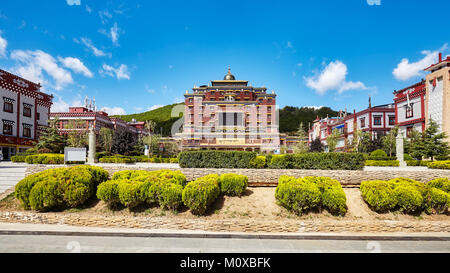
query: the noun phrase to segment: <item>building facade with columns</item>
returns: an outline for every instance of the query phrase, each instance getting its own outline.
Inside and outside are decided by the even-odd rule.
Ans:
[[[271,152],[279,150],[280,146],[280,136],[278,126],[275,91],[268,93],[266,87],[253,87],[243,80],[237,80],[229,69],[223,80],[213,80],[211,84],[193,88],[191,92],[187,91],[185,95],[185,104],[183,132],[176,135],[181,142],[182,149],[244,150],[248,151]]]
[[[10,160],[11,156],[24,152],[35,145],[38,140],[40,134],[48,125],[49,114],[53,99],[52,95],[41,92],[41,85],[34,83],[4,70],[0,70],[0,97],[2,105],[0,112],[0,150],[2,154],[3,160]]]

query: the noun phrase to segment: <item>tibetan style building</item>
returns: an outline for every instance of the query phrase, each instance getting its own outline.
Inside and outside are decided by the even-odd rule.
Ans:
[[[42,86],[0,69],[0,97],[3,108],[0,111],[0,150],[3,160],[9,160],[13,155],[24,152],[36,144],[40,134],[48,125],[48,118],[53,97],[40,91]]]
[[[183,149],[239,150],[265,152],[272,152],[280,149],[280,137],[279,133],[276,106],[276,96],[275,92],[267,93],[266,87],[254,87],[249,85],[248,81],[236,80],[229,69],[223,80],[214,80],[211,84],[193,88],[191,93],[186,90],[183,132],[176,136],[181,140]]]

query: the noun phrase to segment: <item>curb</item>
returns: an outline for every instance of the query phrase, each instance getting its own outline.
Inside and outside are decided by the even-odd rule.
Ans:
[[[133,233],[125,232],[93,232],[71,231],[31,231],[9,230],[0,230],[0,235],[36,236],[75,236],[98,237],[120,237],[155,238],[181,238],[204,239],[261,239],[284,240],[334,240],[369,241],[450,241],[450,236],[444,237],[431,236],[389,235],[335,235],[281,235],[259,234],[228,234],[224,233],[220,234],[173,233],[158,233],[152,232],[148,233],[140,232]]]

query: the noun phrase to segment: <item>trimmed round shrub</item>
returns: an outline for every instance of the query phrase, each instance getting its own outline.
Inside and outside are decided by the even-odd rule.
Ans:
[[[31,208],[37,210],[48,210],[57,207],[65,208],[68,207],[76,207],[82,204],[95,195],[97,185],[107,179],[107,172],[96,167],[84,166],[74,166],[76,167],[52,169],[41,172],[27,177],[20,181],[15,188],[15,195],[25,209]],[[43,194],[51,190],[56,188],[55,184],[41,184],[33,195],[33,206],[30,200],[32,191],[41,181],[56,181],[58,185],[58,194]],[[43,199],[38,196],[41,194],[47,197]],[[54,200],[50,200],[50,198],[58,198]]]
[[[400,185],[393,190],[394,195],[397,200],[397,206],[401,212],[410,213],[416,213],[421,211],[423,204],[423,198],[421,193],[414,186]]]
[[[448,210],[450,203],[450,194],[440,189],[436,188],[430,188],[427,198],[426,203],[427,209],[427,213],[446,213]]]
[[[25,162],[25,160],[26,156],[24,155],[15,155],[17,156],[12,156],[11,159],[11,161],[16,163]]]
[[[248,186],[248,177],[244,175],[235,174],[229,173],[231,174],[222,174],[219,178],[219,182],[221,190],[221,191],[224,195],[233,196],[241,196]]]
[[[187,182],[185,175],[180,171],[164,170],[160,170],[151,172],[152,174],[156,174],[160,179],[180,185],[184,188],[186,186]]]
[[[110,180],[100,184],[97,189],[97,198],[106,202],[108,206],[112,207],[120,203],[118,188],[119,183],[124,180]]]
[[[48,179],[50,180],[39,181],[32,189],[29,197],[30,203],[30,207],[34,210],[40,211],[44,211],[48,210],[52,208],[59,207],[63,204],[63,196],[64,194],[60,186],[60,182],[55,179]]]
[[[376,150],[370,153],[370,157],[387,157],[387,153],[384,151],[380,149]]]
[[[276,198],[279,203],[284,207],[293,212],[300,215],[308,212],[311,210],[318,208],[321,202],[321,193],[318,187],[313,183],[304,182],[300,178],[296,182],[292,182],[284,183],[278,186],[276,192]]]
[[[345,193],[342,188],[337,187],[333,187],[329,189],[328,189],[323,192],[322,199],[323,206],[332,214],[335,215],[339,215],[343,216],[347,212],[346,197]]]
[[[438,178],[428,182],[427,185],[428,187],[433,188],[439,189],[445,192],[450,193],[450,179],[448,178]]]
[[[117,189],[119,198],[121,204],[129,208],[135,207],[145,202],[147,197],[143,186],[145,182],[128,180],[123,180],[118,183]]]
[[[278,180],[278,185],[280,185],[286,183],[295,182],[296,180],[296,178],[291,176],[283,175],[281,175]]]
[[[188,183],[184,189],[182,193],[182,200],[185,205],[190,209],[193,214],[203,215],[211,204],[215,201],[220,194],[220,189],[217,181],[218,179],[218,175],[210,175],[203,177],[199,178],[194,181]]]
[[[166,208],[172,210],[176,210],[180,207],[182,206],[183,202],[182,198],[183,188],[181,185],[172,183],[164,183],[161,189],[161,192],[159,196],[159,203],[161,207]]]
[[[385,181],[377,180],[371,181],[363,181],[360,186],[360,190],[364,201],[368,204],[371,209],[377,212],[385,212],[394,209],[397,205],[397,200],[390,183]]]
[[[251,166],[254,168],[258,169],[262,169],[266,167],[266,157],[264,156],[256,156],[251,162]]]

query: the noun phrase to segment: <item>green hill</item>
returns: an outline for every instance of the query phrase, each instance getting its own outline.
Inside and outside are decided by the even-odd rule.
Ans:
[[[335,111],[328,107],[323,107],[319,109],[314,108],[285,106],[284,108],[280,109],[279,114],[280,119],[279,128],[281,133],[295,134],[301,121],[302,122],[306,131],[308,128],[308,124],[313,122],[316,118],[318,116],[322,118],[327,116],[333,117],[339,114]],[[173,107],[177,105],[184,105],[184,103],[168,105],[150,111],[128,115],[116,116],[128,122],[133,119],[140,121],[152,120],[156,122],[156,132],[162,132],[163,136],[169,136],[171,131],[172,124],[183,115],[181,112],[179,117],[172,117],[171,115]]]
[[[169,136],[171,131],[172,124],[181,117],[183,116],[183,113],[180,113],[179,117],[172,117],[172,109],[177,105],[184,105],[184,103],[179,103],[181,104],[176,104],[168,105],[146,112],[127,115],[121,115],[113,116],[120,118],[125,121],[129,122],[133,119],[139,121],[143,121],[152,120],[156,122],[156,127],[155,132],[162,132],[163,136]]]

